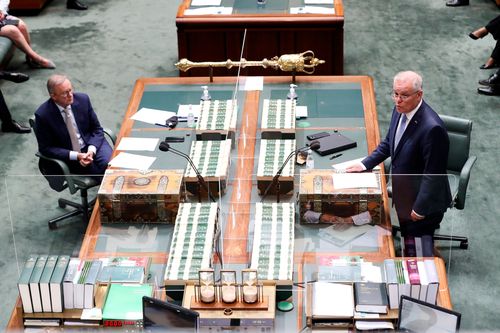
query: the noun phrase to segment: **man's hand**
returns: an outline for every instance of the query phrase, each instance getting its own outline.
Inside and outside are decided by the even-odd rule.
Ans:
[[[365,169],[361,163],[357,163],[347,167],[345,170],[350,173],[356,172],[360,172],[365,171]]]
[[[86,153],[78,153],[77,158],[79,162],[83,167],[87,167],[89,165],[93,162],[93,152],[88,152]]]
[[[412,221],[416,221],[421,220],[425,218],[426,217],[421,215],[417,214],[413,209],[410,216]]]

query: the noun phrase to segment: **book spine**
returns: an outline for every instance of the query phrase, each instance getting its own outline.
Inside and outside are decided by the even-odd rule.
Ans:
[[[84,304],[84,308],[89,309],[94,307],[94,296],[95,286],[99,272],[101,268],[102,262],[98,260],[94,260],[91,264],[85,281]]]
[[[418,261],[417,264],[419,272],[420,278],[420,283],[421,287],[420,292],[419,299],[423,301],[426,301],[428,286],[428,281],[424,261]]]
[[[40,290],[40,286],[39,284],[41,276],[47,260],[48,255],[42,255],[38,257],[38,258],[34,269],[30,279],[29,287],[31,295],[33,308],[33,312],[43,312]]]
[[[41,295],[42,307],[43,312],[52,312],[52,309],[50,293],[50,287],[49,285],[58,257],[57,255],[52,255],[48,257],[42,275],[40,279],[40,291]]]
[[[74,294],[74,307],[77,309],[84,309],[84,294],[85,292],[84,283],[92,262],[90,261],[84,261],[80,263],[80,271],[78,275],[75,279],[73,284],[74,284],[73,288]]]
[[[399,302],[398,280],[396,267],[395,260],[391,259],[384,260],[385,275],[387,290],[389,301],[389,306],[392,310],[398,308]]]
[[[29,282],[37,260],[38,255],[30,255],[26,261],[18,281],[18,287],[23,307],[23,311],[26,313],[33,313],[33,309],[30,291],[29,288]]]
[[[427,299],[426,301],[432,304],[436,304],[438,291],[439,289],[439,281],[437,271],[434,260],[432,259],[428,259],[430,260],[424,260],[428,280],[429,284],[428,283]]]
[[[420,294],[420,280],[417,263],[416,259],[407,259],[406,262],[410,284],[410,293],[411,297],[418,299]]]
[[[74,258],[70,260],[63,282],[63,289],[64,309],[74,309],[74,287],[73,282],[78,273],[78,268],[80,264],[80,259]]]
[[[63,288],[62,286],[64,277],[69,264],[70,256],[59,256],[50,281],[50,295],[52,308],[52,312],[63,312]]]

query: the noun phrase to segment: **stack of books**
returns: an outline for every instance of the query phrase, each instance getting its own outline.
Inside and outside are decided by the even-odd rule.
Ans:
[[[398,308],[401,295],[406,295],[432,304],[436,304],[437,296],[439,288],[439,281],[436,267],[433,259],[418,260],[416,259],[384,259],[385,277],[389,299],[389,305],[392,310]]]

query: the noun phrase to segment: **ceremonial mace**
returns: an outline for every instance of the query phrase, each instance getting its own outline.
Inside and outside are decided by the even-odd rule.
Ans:
[[[278,69],[288,72],[292,72],[293,80],[295,84],[295,76],[297,72],[303,72],[309,74],[313,74],[317,65],[326,63],[324,62],[326,61],[316,58],[313,51],[309,50],[298,54],[286,54],[279,57],[277,55],[271,59],[264,58],[262,61],[248,61],[243,58],[239,61],[233,61],[230,59],[224,62],[192,62],[185,58],[182,59],[174,65],[181,71],[185,72],[192,68],[203,68],[208,67],[210,74],[210,82],[213,82],[213,67],[225,67],[229,69],[235,66],[241,66],[241,68],[250,67],[258,67]]]

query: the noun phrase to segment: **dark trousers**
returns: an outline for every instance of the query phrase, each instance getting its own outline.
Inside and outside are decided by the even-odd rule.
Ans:
[[[82,167],[78,161],[70,161],[69,166],[71,172],[76,174],[87,175],[97,175],[102,176],[106,169],[110,160],[113,151],[111,147],[105,139],[102,145],[96,152],[93,162],[87,167]],[[87,151],[86,147],[83,151]]]
[[[423,219],[418,221],[414,221],[406,219],[398,218],[400,225],[401,230],[401,234],[403,237],[410,236],[416,237],[420,237],[424,235],[428,235],[433,236],[435,231],[438,227],[444,216],[444,213],[434,213],[427,216]]]
[[[0,89],[0,119],[3,124],[8,124],[6,123],[12,122],[12,118],[9,110],[5,101],[3,94]]]
[[[492,52],[491,56],[495,61],[496,62],[500,62],[500,15],[499,15],[488,23],[485,27],[487,31],[491,34],[494,39],[497,40],[496,44]]]

